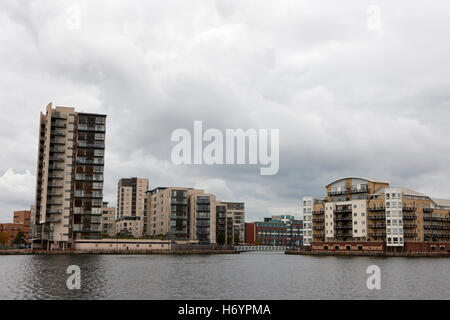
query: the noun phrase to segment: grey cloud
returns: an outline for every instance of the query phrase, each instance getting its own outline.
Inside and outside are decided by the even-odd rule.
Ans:
[[[366,9],[370,2],[342,1],[338,5],[332,1],[225,1],[203,2],[168,1],[164,2],[135,1],[117,4],[106,1],[71,1],[52,3],[37,1],[20,2],[6,1],[1,4],[0,24],[3,30],[0,36],[0,99],[2,111],[0,118],[0,139],[4,152],[0,154],[0,177],[11,167],[16,174],[35,173],[38,114],[49,101],[89,112],[108,113],[105,198],[115,205],[117,179],[126,176],[149,177],[151,187],[169,185],[205,186],[215,190],[219,199],[245,201],[250,221],[281,212],[300,214],[300,198],[305,195],[322,196],[326,182],[347,175],[357,175],[388,180],[394,185],[404,186],[448,198],[450,191],[448,165],[450,161],[449,92],[450,47],[446,40],[450,7],[445,1],[437,1],[432,9],[421,1],[377,2],[381,9],[382,28],[379,32],[366,29]],[[259,176],[259,166],[174,166],[170,160],[170,135],[175,128],[192,129],[194,120],[202,120],[206,128],[280,128],[280,170],[277,176]],[[2,197],[0,219],[8,219],[11,209],[20,209],[34,201],[30,190],[18,198],[9,193]],[[67,7],[78,4],[81,10],[81,29],[67,29]],[[26,182],[9,179],[8,191]]]

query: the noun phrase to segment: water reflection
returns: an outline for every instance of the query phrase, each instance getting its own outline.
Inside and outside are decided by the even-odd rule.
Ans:
[[[265,253],[261,252],[236,255],[176,256],[163,255],[85,256],[0,256],[0,299],[447,299],[450,295],[450,277],[448,273],[448,259],[405,258],[333,257],[288,256],[281,253]],[[366,268],[373,263],[381,267],[382,285],[381,290],[368,290],[366,286],[367,275]],[[66,271],[69,265],[78,265],[81,270],[81,290],[69,290],[66,285],[67,276]]]

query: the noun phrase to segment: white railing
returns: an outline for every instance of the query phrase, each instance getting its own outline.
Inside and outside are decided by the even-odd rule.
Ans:
[[[286,246],[267,246],[263,245],[259,246],[248,246],[242,245],[244,246],[236,246],[233,248],[237,251],[243,252],[246,251],[285,251],[289,248]]]

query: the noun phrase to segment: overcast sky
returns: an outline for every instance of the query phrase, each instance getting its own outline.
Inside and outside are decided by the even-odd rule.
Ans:
[[[110,1],[63,1],[1,0],[0,5],[0,89],[0,221],[11,221],[13,210],[28,209],[34,200],[39,114],[49,102],[59,106],[71,106],[80,111],[107,114],[105,182],[105,199],[115,205],[117,180],[122,177],[149,177],[151,188],[158,186],[189,186],[203,188],[222,200],[246,202],[247,220],[252,221],[269,215],[286,213],[300,215],[300,198],[307,195],[322,196],[327,182],[347,175],[389,180],[392,186],[408,187],[433,196],[450,198],[450,3],[446,1],[304,1],[220,0]],[[276,176],[259,176],[259,166],[176,166],[172,164],[170,134],[177,128],[193,129],[193,120],[202,120],[205,128],[227,129],[280,128],[280,170]]]

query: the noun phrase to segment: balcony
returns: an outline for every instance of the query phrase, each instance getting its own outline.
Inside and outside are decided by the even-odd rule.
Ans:
[[[371,220],[385,220],[385,215],[372,215],[368,217],[370,221]]]
[[[75,197],[95,198],[101,198],[103,197],[102,192],[98,191],[87,192],[82,190],[76,190],[75,193]]]
[[[50,141],[51,144],[64,145],[65,145],[65,141],[64,140],[52,139]]]
[[[349,190],[346,188],[344,188],[340,190],[333,190],[328,192],[329,197],[330,196],[343,195],[349,194]]]
[[[76,232],[101,232],[101,230],[100,225],[88,225],[78,224],[74,224],[72,230]]]
[[[417,224],[404,224],[403,227],[405,229],[413,229],[417,227]]]
[[[48,191],[47,196],[54,197],[62,197],[63,195],[63,193],[62,192],[58,192],[52,191],[53,192],[49,192]]]
[[[63,188],[63,184],[54,183],[50,183],[49,185],[48,183],[48,188]]]
[[[187,214],[180,214],[172,213],[170,217],[171,217],[172,220],[187,220]]]
[[[423,208],[423,212],[426,213],[433,213],[434,209],[435,208]]]
[[[75,177],[76,180],[87,181],[103,181],[103,175],[96,175],[88,176],[84,174],[76,174]]]
[[[84,209],[79,207],[75,207],[73,213],[73,214],[78,215],[99,215],[102,213],[94,213],[93,214],[92,209]]]
[[[415,232],[405,232],[403,233],[404,237],[412,238],[417,237],[417,233]]]
[[[385,207],[381,207],[383,206],[379,207],[369,207],[368,210],[370,212],[372,212],[385,211]]]
[[[60,209],[49,209],[45,211],[47,212],[45,213],[50,214],[62,214],[62,210]]]
[[[95,126],[84,124],[79,124],[77,129],[80,131],[92,131],[101,132],[105,132],[105,126],[103,125],[93,125]]]
[[[313,221],[315,223],[324,222],[324,218],[313,218],[312,222]]]
[[[186,198],[171,198],[170,204],[179,205],[187,205],[188,202]]]
[[[416,220],[417,218],[417,216],[413,214],[414,215],[403,215],[403,220]]]
[[[51,165],[50,167],[49,165],[49,170],[62,171],[64,171],[64,167],[63,166]]]
[[[64,177],[56,174],[49,174],[48,177],[50,179],[64,179]]]
[[[61,201],[56,201],[52,200],[54,201],[49,201],[48,200],[47,205],[61,205],[64,203]]]
[[[402,210],[404,212],[416,212],[417,208],[413,207],[403,207]]]
[[[57,130],[52,130],[51,132],[51,136],[56,136],[65,137],[65,133],[61,131]]]
[[[87,148],[98,148],[100,149],[105,147],[105,146],[104,142],[92,142],[90,143],[86,141],[78,141],[77,144],[78,147]]]
[[[334,213],[338,213],[336,214],[343,213],[350,213],[351,215],[352,211],[352,208],[351,207],[349,208],[336,208],[334,211]]]
[[[313,226],[313,230],[324,230],[324,226]]]
[[[52,127],[61,128],[65,128],[68,126],[62,121],[56,121],[51,123]]]
[[[368,193],[369,191],[369,186],[367,185],[361,185],[361,188],[359,189],[356,187],[352,187],[349,191],[349,193],[353,194],[362,193]]]
[[[386,232],[379,232],[377,233],[369,233],[368,236],[371,237],[384,237],[386,236]]]
[[[64,116],[59,113],[56,113],[52,115],[51,118],[57,120],[67,120],[67,117]]]
[[[335,223],[336,222],[350,222],[352,221],[352,217],[350,216],[346,216],[348,217],[336,217],[333,219]]]
[[[324,213],[324,211],[313,211],[312,214],[315,215],[323,215]]]
[[[50,161],[59,162],[63,162],[65,161],[64,158],[62,158],[55,156],[50,156],[49,159]]]
[[[51,148],[50,151],[52,153],[65,153],[65,149],[63,148]]]
[[[369,228],[376,229],[382,228],[386,228],[386,224],[385,223],[382,223],[378,224],[369,224]]]
[[[76,163],[79,164],[104,164],[104,160],[103,158],[99,158],[87,159],[84,157],[77,157],[76,159]]]

